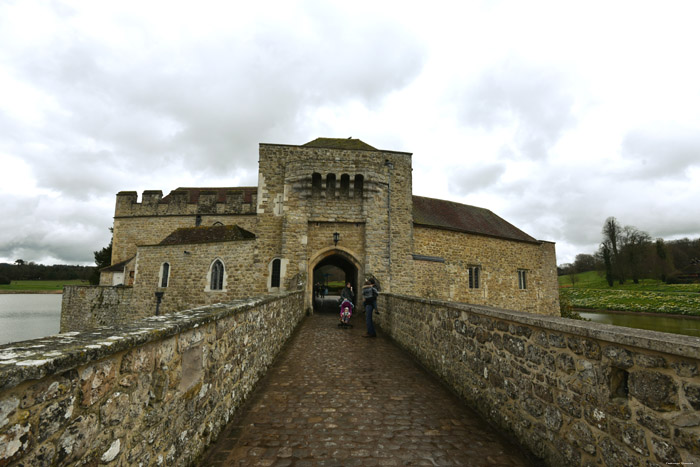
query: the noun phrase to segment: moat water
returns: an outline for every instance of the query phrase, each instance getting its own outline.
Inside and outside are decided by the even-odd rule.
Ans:
[[[60,328],[61,300],[62,294],[0,294],[0,345],[26,340],[39,338],[59,333]]]
[[[0,345],[26,340],[39,338],[58,333],[60,328],[61,294],[0,294]],[[649,315],[585,311],[580,313],[583,317],[595,322],[642,329],[646,329],[692,336],[700,337],[700,319],[661,315]]]

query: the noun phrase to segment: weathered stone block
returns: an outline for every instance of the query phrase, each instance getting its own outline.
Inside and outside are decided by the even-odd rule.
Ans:
[[[637,371],[630,373],[629,379],[629,389],[630,395],[634,397],[648,407],[661,411],[667,411],[678,410],[678,386],[670,376],[660,373],[652,371]]]

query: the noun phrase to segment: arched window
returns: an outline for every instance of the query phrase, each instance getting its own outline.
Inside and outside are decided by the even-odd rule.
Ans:
[[[272,263],[271,278],[271,287],[280,287],[281,259],[274,259]]]
[[[210,290],[222,290],[223,288],[224,270],[224,266],[222,262],[218,259],[211,265],[211,271]]]
[[[169,272],[170,266],[168,262],[162,264],[160,274],[160,288],[164,288],[168,286],[169,278]]]
[[[211,225],[216,226],[221,226],[225,225],[221,222],[217,221],[218,222],[215,222]]]
[[[341,176],[340,189],[340,196],[342,197],[346,197],[346,199],[349,195],[349,192],[350,178],[348,174],[342,174]]]
[[[322,189],[322,178],[320,173],[313,173],[312,176],[312,196],[315,197],[319,197]]]
[[[363,189],[364,179],[363,175],[359,174],[356,174],[354,180],[354,197],[357,198],[362,198],[363,194]]]
[[[326,194],[327,198],[331,199],[335,197],[336,179],[336,178],[335,174],[327,174],[326,181]]]

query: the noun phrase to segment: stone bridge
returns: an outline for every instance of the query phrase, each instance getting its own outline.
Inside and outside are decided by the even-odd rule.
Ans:
[[[301,291],[216,305],[145,319],[126,325],[69,333],[0,347],[0,465],[202,465],[243,460],[263,465],[292,465],[295,461],[328,465],[569,465],[648,466],[681,463],[700,465],[700,339],[391,294],[380,295],[377,340],[361,339],[362,315],[354,317],[356,329],[339,330],[328,315],[305,316]],[[254,444],[264,436],[251,431],[249,420],[277,431],[266,445]],[[348,390],[332,396],[339,384]]]

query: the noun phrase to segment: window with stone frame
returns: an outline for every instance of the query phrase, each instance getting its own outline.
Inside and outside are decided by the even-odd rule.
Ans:
[[[159,287],[164,288],[168,287],[169,277],[170,267],[169,263],[166,262],[161,265]]]
[[[328,199],[332,199],[335,198],[336,186],[336,175],[331,173],[332,174],[327,174],[326,181],[326,195]]]
[[[341,175],[340,184],[340,196],[345,198],[349,197],[350,179],[349,175],[347,174],[343,174]]]
[[[272,264],[271,273],[271,287],[280,287],[281,277],[281,260],[278,258],[273,260]]]
[[[217,259],[212,264],[211,269],[210,290],[223,290],[224,269],[224,265],[221,261]]]
[[[521,269],[517,270],[518,276],[518,283],[519,289],[523,290],[527,289],[527,270]]]
[[[468,266],[469,286],[470,289],[476,289],[480,288],[481,277],[481,270],[480,266],[476,265]]]
[[[364,179],[363,175],[359,174],[356,174],[354,178],[354,187],[353,185],[354,198],[358,199],[363,197],[363,193],[364,183]]]

